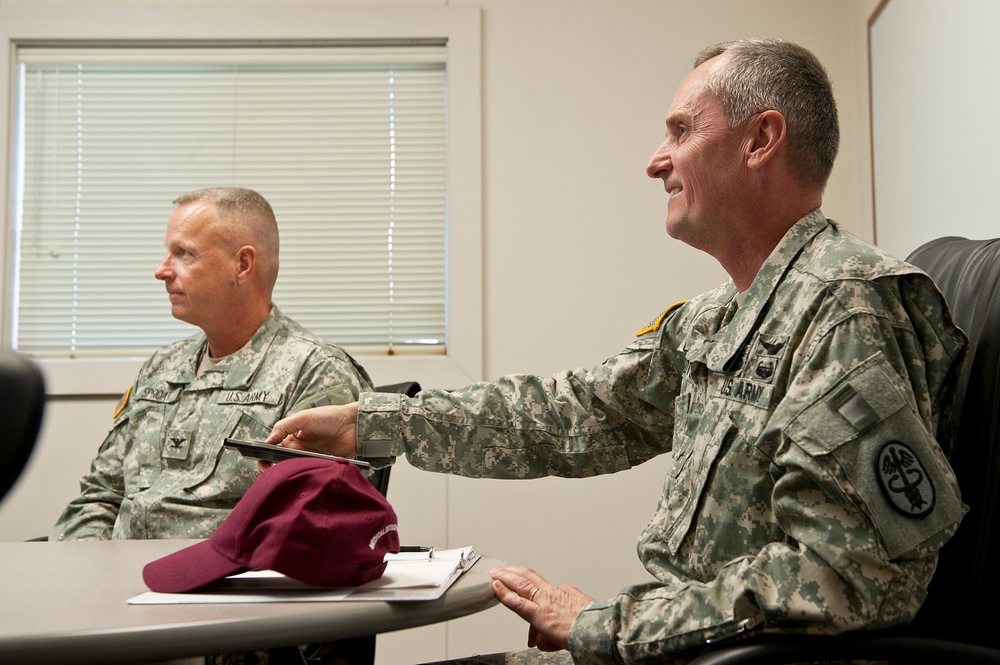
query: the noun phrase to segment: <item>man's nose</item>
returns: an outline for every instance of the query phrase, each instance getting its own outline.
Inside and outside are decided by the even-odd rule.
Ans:
[[[660,178],[665,170],[670,169],[670,164],[669,149],[665,141],[651,156],[646,168],[647,175],[651,178]]]
[[[165,257],[154,271],[154,278],[161,280],[166,280],[170,276],[169,257]]]

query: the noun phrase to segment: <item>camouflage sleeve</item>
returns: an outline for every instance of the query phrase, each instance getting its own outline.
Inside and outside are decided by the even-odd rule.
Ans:
[[[456,391],[425,390],[410,400],[401,395],[364,394],[359,404],[358,431],[358,455],[379,464],[389,462],[395,456],[406,453],[410,463],[423,469],[472,477],[529,478],[551,475],[582,477],[624,470],[669,450],[673,423],[671,384],[676,389],[678,374],[650,365],[654,337],[646,336],[592,370],[565,371],[550,378],[530,375],[509,375],[489,383],[477,383]]]
[[[621,662],[680,662],[707,645],[753,630],[818,633],[886,627],[910,622],[923,600],[941,545],[953,534],[963,514],[957,482],[933,435],[937,424],[918,406],[930,403],[924,378],[940,373],[926,367],[912,335],[872,353],[867,339],[892,340],[898,331],[887,331],[885,322],[862,316],[838,324],[808,349],[785,398],[772,415],[771,429],[757,444],[761,453],[770,450],[770,469],[775,478],[770,509],[785,537],[720,565],[713,579],[701,580],[667,574],[662,581],[628,587],[611,600],[592,602],[573,624],[569,644],[576,663]],[[926,356],[945,366],[956,363],[955,347],[930,349]],[[754,529],[753,525],[732,524],[733,529]]]
[[[124,496],[124,484],[123,465],[126,441],[125,432],[128,422],[127,414],[120,414],[92,462],[90,470],[80,481],[81,493],[68,504],[49,535],[50,540],[110,539]]]
[[[293,386],[293,393],[289,400],[290,407],[282,417],[304,409],[327,405],[347,404],[356,401],[362,392],[370,391],[374,389],[366,370],[347,354],[338,348],[325,347],[316,349],[308,361],[302,364],[302,368]]]

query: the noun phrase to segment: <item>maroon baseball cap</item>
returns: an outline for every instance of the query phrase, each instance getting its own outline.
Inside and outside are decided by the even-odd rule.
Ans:
[[[399,552],[397,518],[391,506],[354,465],[342,460],[299,458],[276,463],[261,474],[210,538],[149,563],[143,569],[143,579],[152,591],[175,593],[189,591],[231,575],[249,570],[273,570],[308,584],[323,587],[357,586],[379,578],[385,570],[384,556],[388,552]]]

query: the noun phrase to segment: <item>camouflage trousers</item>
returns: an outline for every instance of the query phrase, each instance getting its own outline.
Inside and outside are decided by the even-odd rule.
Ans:
[[[572,665],[573,661],[569,652],[565,650],[553,652],[542,652],[535,649],[523,651],[470,656],[451,660],[423,664],[427,665]]]

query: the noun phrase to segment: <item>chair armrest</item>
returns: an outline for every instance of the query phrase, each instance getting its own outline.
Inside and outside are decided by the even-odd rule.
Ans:
[[[857,632],[831,636],[763,635],[710,650],[691,660],[689,665],[773,665],[846,659],[879,660],[901,663],[937,665],[944,663],[961,663],[965,665],[1000,665],[1000,650],[973,644],[937,639],[906,636],[894,633],[890,635]]]

